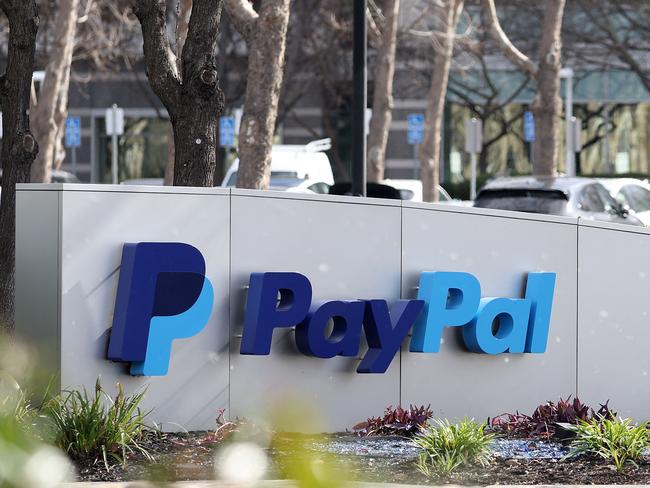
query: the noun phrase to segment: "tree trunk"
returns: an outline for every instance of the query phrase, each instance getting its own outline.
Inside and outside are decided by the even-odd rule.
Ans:
[[[188,32],[192,6],[192,0],[178,0],[178,17],[176,29],[176,66],[178,79],[182,82],[182,52]],[[174,162],[175,158],[174,135],[174,129],[170,122],[168,129],[168,146],[167,159],[164,172],[164,185],[167,186],[173,185],[174,177]]]
[[[31,166],[38,152],[38,145],[30,130],[29,118],[30,98],[36,39],[39,21],[36,5],[33,0],[0,0],[0,8],[7,17],[9,25],[9,42],[6,74],[0,79],[0,103],[3,114],[3,136],[1,156],[3,172],[0,211],[0,329],[11,331],[14,325],[15,257],[15,183],[29,182]]]
[[[218,119],[224,107],[224,96],[219,87],[219,78],[217,68],[217,41],[221,16],[222,0],[194,0],[185,41],[180,61],[181,71],[177,69],[176,60],[168,40],[166,24],[166,2],[162,0],[133,0],[134,11],[142,26],[145,59],[150,85],[167,109],[173,127],[174,145],[174,186],[212,186],[216,160]]]
[[[432,202],[438,201],[438,192],[442,134],[442,128],[444,121],[444,108],[450,69],[453,55],[454,39],[458,21],[463,8],[463,0],[442,0],[440,8],[441,32],[437,40],[439,45],[436,49],[430,90],[427,102],[424,140],[420,150],[421,177],[423,188],[423,201]]]
[[[244,4],[235,0],[228,0],[228,10],[238,29],[246,39],[249,51],[247,82],[244,106],[239,135],[239,168],[237,176],[237,186],[241,188],[268,189],[271,169],[271,152],[284,69],[286,37],[290,10],[290,0],[268,0],[261,3],[259,15],[255,14],[247,0],[242,0]]]
[[[533,173],[537,175],[555,175],[557,168],[559,149],[559,121],[561,112],[560,83],[561,54],[562,46],[561,29],[566,0],[547,0],[542,26],[543,32],[539,53],[539,64],[535,63],[513,45],[501,27],[497,15],[494,0],[483,0],[484,10],[488,15],[492,35],[499,45],[505,56],[526,73],[535,79],[537,84],[537,93],[532,107],[536,124],[536,139],[534,145]]]
[[[61,91],[58,99],[57,108],[55,114],[55,121],[57,125],[57,134],[55,138],[55,142],[53,168],[57,170],[61,169],[62,164],[65,158],[66,154],[64,143],[65,135],[65,127],[68,114],[68,104],[71,69],[65,70],[65,77],[63,83],[66,89]]]
[[[537,74],[537,93],[532,108],[536,122],[536,138],[534,142],[534,160],[533,173],[540,175],[554,175],[557,170],[559,151],[560,129],[560,120],[562,109],[562,104],[560,96],[560,78],[562,41],[561,36],[561,31],[565,0],[547,0],[543,23],[543,35],[540,47],[539,60],[539,68]]]
[[[72,57],[74,46],[79,4],[79,0],[60,0],[54,22],[54,41],[37,105],[32,113],[32,124],[33,132],[39,144],[39,153],[32,167],[31,174],[31,182],[50,182],[52,169],[56,156],[57,140],[62,134],[60,130],[62,117],[64,125],[67,114],[67,101]]]
[[[214,175],[216,167],[216,157],[218,118],[214,116],[214,107],[198,99],[197,103],[188,104],[186,108],[180,108],[174,128],[174,146],[175,150],[174,173],[174,186],[180,186],[213,187]],[[192,96],[187,96],[193,102],[197,102]],[[193,164],[199,160],[202,164]]]
[[[384,179],[386,150],[392,117],[393,103],[393,81],[394,77],[399,11],[399,0],[386,0],[383,11],[385,20],[377,56],[377,64],[374,82],[373,110],[368,139],[368,152],[367,179],[371,182],[377,182]]]
[[[164,173],[163,184],[166,186],[172,186],[174,179],[174,161],[175,157],[174,136],[174,130],[171,121],[168,125],[167,130],[168,145],[167,148],[167,158],[165,166]]]

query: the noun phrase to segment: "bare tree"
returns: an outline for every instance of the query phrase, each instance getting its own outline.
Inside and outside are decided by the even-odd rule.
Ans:
[[[239,135],[239,151],[240,163],[237,178],[237,186],[243,188],[267,189],[270,181],[271,153],[279,100],[283,78],[287,31],[290,9],[290,0],[265,0],[260,6],[258,14],[249,0],[225,0],[227,10],[237,29],[246,41],[249,53],[245,100]]]
[[[31,84],[35,53],[36,37],[39,24],[38,12],[34,0],[0,0],[0,9],[8,19],[9,27],[8,57],[5,74],[0,78],[0,104],[3,114],[3,135],[1,155],[3,172],[0,211],[0,328],[11,331],[14,325],[15,259],[15,183],[28,182],[32,164],[38,151],[38,144],[30,130],[29,115]]]
[[[388,136],[392,119],[393,101],[393,82],[394,78],[400,1],[396,0],[385,0],[382,11],[384,20],[380,24],[380,30],[377,43],[378,47],[376,66],[374,79],[373,110],[368,137],[368,152],[367,175],[368,181],[380,181],[384,179],[385,159]]]
[[[561,109],[560,88],[560,78],[562,43],[561,29],[566,0],[546,0],[542,28],[542,37],[539,49],[539,61],[536,63],[514,46],[500,25],[494,0],[482,0],[491,27],[492,35],[508,59],[537,82],[537,93],[532,107],[536,122],[536,138],[534,144],[533,173],[540,175],[554,175],[557,169],[559,150],[559,130]]]
[[[173,128],[175,153],[174,162],[174,186],[212,186],[216,165],[218,120],[224,106],[224,96],[219,87],[218,62],[218,35],[221,17],[222,0],[194,0],[186,37],[180,60],[181,71],[177,70],[177,60],[172,50],[167,34],[167,6],[165,0],[132,0],[134,11],[141,25],[144,43],[144,53],[147,73],[151,87],[168,111]]]
[[[600,67],[606,69],[622,69],[631,71],[635,74],[648,92],[650,92],[650,64],[648,54],[650,50],[650,4],[644,0],[630,0],[623,2],[616,0],[578,0],[572,6],[574,10],[565,27],[565,36],[570,42],[569,49],[571,57],[582,63],[588,68]]]
[[[51,50],[50,61],[47,66],[44,79],[36,105],[32,112],[32,120],[33,132],[39,144],[39,153],[32,167],[31,176],[31,182],[49,182],[51,178],[51,173],[54,162],[57,157],[57,143],[61,139],[67,113],[67,106],[70,72],[75,41],[75,37],[79,6],[79,0],[60,0],[54,20],[54,42]]]
[[[463,0],[439,0],[437,7],[439,24],[438,31],[431,34],[436,45],[432,70],[431,84],[427,100],[424,140],[420,150],[421,179],[423,186],[423,199],[428,202],[437,201],[438,197],[439,174],[441,151],[441,136],[444,112],[444,108],[457,28],[464,4]]]

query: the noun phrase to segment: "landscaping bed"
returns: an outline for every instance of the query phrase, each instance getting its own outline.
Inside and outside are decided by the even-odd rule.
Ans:
[[[430,406],[388,407],[381,416],[369,418],[351,427],[352,432],[316,435],[288,434],[287,421],[309,417],[309,412],[282,410],[264,426],[245,419],[226,420],[224,410],[217,413],[214,430],[201,432],[165,433],[151,429],[140,406],[144,392],[126,396],[120,384],[112,397],[97,383],[94,391],[68,391],[45,400],[39,407],[33,406],[16,382],[4,381],[0,393],[0,485],[8,487],[43,486],[46,479],[52,487],[61,481],[185,481],[221,479],[236,485],[251,485],[259,479],[292,479],[304,486],[340,487],[343,481],[380,482],[429,485],[558,484],[650,484],[650,423],[621,418],[605,403],[595,410],[574,398],[541,404],[529,415],[518,412],[502,414],[483,423],[470,419],[435,419]]]
[[[650,462],[644,460],[636,467],[630,463],[620,474],[608,461],[588,456],[565,460],[561,459],[566,450],[561,444],[537,439],[513,439],[506,437],[498,438],[494,456],[489,465],[464,467],[444,478],[428,479],[415,468],[417,453],[406,439],[387,436],[361,437],[351,434],[336,434],[324,436],[285,436],[286,445],[310,449],[315,457],[326,456],[345,479],[373,482],[391,482],[409,484],[449,484],[476,485],[501,484],[650,484]],[[148,439],[144,445],[155,459],[152,463],[138,455],[131,457],[125,466],[115,464],[107,471],[103,462],[76,461],[80,481],[126,481],[142,479],[160,479],[175,481],[209,479],[214,478],[214,457],[220,443],[213,441],[209,432],[193,432],[184,434],[164,434]],[[293,459],[294,452],[270,447],[267,451],[272,464],[267,477],[271,479],[281,477],[282,463]]]

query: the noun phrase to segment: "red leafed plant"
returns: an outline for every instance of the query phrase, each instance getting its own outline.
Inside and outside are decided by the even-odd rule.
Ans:
[[[556,424],[560,423],[574,424],[594,418],[606,418],[611,419],[616,417],[616,413],[610,409],[608,402],[601,404],[597,412],[577,399],[569,397],[565,400],[561,399],[556,403],[550,401],[537,407],[531,416],[516,412],[503,414],[492,419],[489,423],[493,430],[520,437],[533,437],[540,436],[548,438],[552,437],[555,432]]]
[[[382,417],[373,417],[354,426],[353,429],[359,436],[382,435],[396,435],[409,437],[415,435],[422,427],[426,426],[428,420],[432,417],[433,413],[429,405],[426,407],[423,406],[417,407],[410,404],[408,410],[401,407],[394,408],[391,406],[387,407]]]

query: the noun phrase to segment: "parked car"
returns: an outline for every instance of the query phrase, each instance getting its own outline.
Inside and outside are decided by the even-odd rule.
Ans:
[[[384,179],[381,183],[395,188],[400,191],[402,200],[407,200],[417,202],[423,202],[423,193],[421,180],[411,179]],[[452,198],[442,186],[438,185],[438,198],[440,203],[452,202]]]
[[[650,184],[641,180],[630,178],[619,178],[617,179],[604,179],[600,180],[614,198],[635,217],[642,221],[646,226],[650,226]]]
[[[331,185],[322,181],[311,179],[299,179],[289,178],[285,179],[279,178],[273,178],[271,182],[270,190],[281,191],[296,193],[328,194]]]
[[[474,204],[475,207],[578,217],[595,220],[636,225],[643,225],[641,221],[626,211],[622,205],[615,200],[601,183],[593,179],[573,177],[513,177],[511,178],[498,178],[487,183],[478,194]]]
[[[271,163],[270,188],[286,187],[287,180],[311,180],[315,182],[322,182],[328,185],[334,185],[334,180],[330,162],[328,156],[324,151],[328,150],[332,145],[328,138],[324,140],[314,141],[304,146],[296,145],[277,145],[272,147]],[[236,159],[227,171],[222,184],[225,187],[236,187],[239,164],[239,159]]]
[[[79,178],[74,174],[66,171],[60,170],[52,170],[52,174],[51,181],[53,183],[80,183]]]
[[[373,182],[367,182],[366,187],[366,196],[372,198],[380,198],[396,200],[401,200],[403,195],[398,189],[392,186]],[[340,182],[330,186],[329,193],[333,195],[353,195],[352,188],[352,184],[349,182]]]

